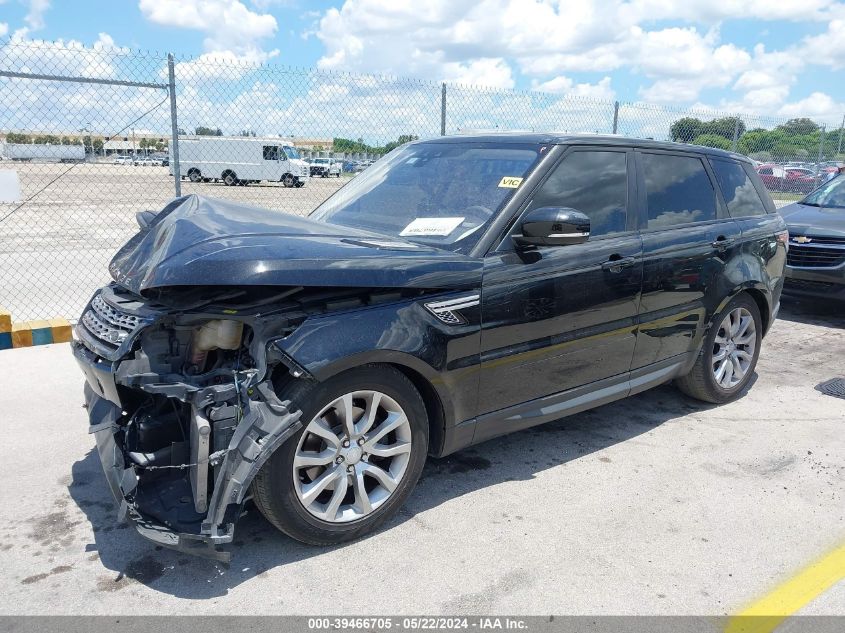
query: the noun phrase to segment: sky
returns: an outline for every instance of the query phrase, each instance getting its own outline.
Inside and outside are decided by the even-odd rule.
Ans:
[[[7,41],[45,40],[55,42],[173,52],[177,55],[360,73],[371,73],[491,87],[538,91],[605,101],[644,102],[681,108],[691,107],[778,117],[806,116],[838,128],[845,112],[845,3],[829,0],[585,0],[567,1],[509,0],[346,0],[310,2],[299,0],[0,0],[0,35]]]

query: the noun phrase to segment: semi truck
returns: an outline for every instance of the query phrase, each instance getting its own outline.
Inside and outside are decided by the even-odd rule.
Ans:
[[[179,138],[179,170],[180,176],[194,182],[221,181],[229,186],[242,185],[264,181],[280,182],[286,187],[303,187],[309,179],[309,167],[292,145],[281,139],[211,137]],[[170,165],[173,174],[174,162],[171,154]]]

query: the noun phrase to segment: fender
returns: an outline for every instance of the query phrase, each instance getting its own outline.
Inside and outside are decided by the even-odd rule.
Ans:
[[[403,301],[354,311],[309,317],[291,334],[274,342],[274,346],[317,380],[323,381],[343,371],[370,363],[391,363],[409,368],[426,379],[437,393],[443,406],[447,426],[471,418],[475,415],[479,376],[478,367],[480,360],[480,310],[477,305],[462,312],[468,322],[449,326],[430,314],[420,301]]]

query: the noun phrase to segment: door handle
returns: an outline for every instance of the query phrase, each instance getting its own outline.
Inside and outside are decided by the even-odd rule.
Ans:
[[[621,272],[622,269],[629,267],[635,264],[637,260],[633,257],[622,257],[618,255],[611,255],[611,257],[606,261],[602,263],[602,269],[615,273]]]
[[[716,240],[711,243],[712,247],[719,250],[724,250],[734,242],[735,239],[720,235]]]

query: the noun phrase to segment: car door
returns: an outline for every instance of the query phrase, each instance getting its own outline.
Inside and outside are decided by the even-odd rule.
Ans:
[[[635,199],[632,152],[623,148],[575,147],[567,152],[529,199],[521,214],[539,207],[571,207],[591,218],[591,235],[585,244],[516,248],[509,234],[495,251],[486,256],[482,286],[482,324],[480,398],[480,414],[497,411],[612,376],[624,376],[629,369],[635,344],[635,333],[642,274],[641,244],[631,207]],[[478,426],[476,442],[484,437],[483,425]],[[515,223],[513,231],[518,231],[519,221]]]
[[[641,214],[641,230],[643,245],[643,285],[639,316],[640,323],[632,371],[659,362],[684,362],[682,355],[695,351],[709,317],[717,308],[726,293],[724,285],[725,266],[740,245],[741,229],[728,215],[716,192],[715,181],[707,161],[698,154],[655,150],[636,151]]]

